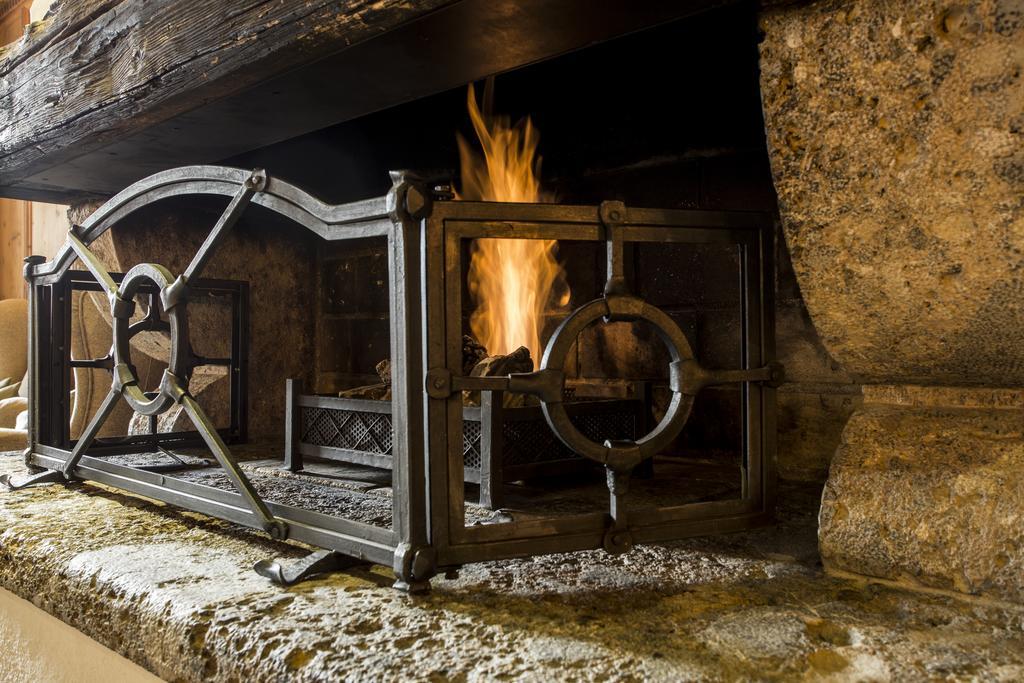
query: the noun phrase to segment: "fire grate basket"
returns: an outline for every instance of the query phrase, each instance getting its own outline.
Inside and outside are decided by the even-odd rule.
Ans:
[[[483,391],[479,406],[463,407],[463,455],[464,481],[479,485],[479,505],[493,510],[503,506],[503,483],[536,477],[558,476],[581,471],[590,462],[566,447],[550,429],[539,406],[503,407],[503,391]],[[285,403],[296,418],[294,427],[290,421],[286,433],[285,467],[292,472],[302,471],[304,456],[389,470],[393,468],[393,431],[391,402],[385,401],[306,395],[297,392],[298,380],[288,380]],[[635,439],[645,424],[646,402],[639,400],[575,401],[569,404],[568,412],[583,434],[595,441]]]
[[[635,544],[747,529],[771,521],[774,506],[775,388],[783,376],[774,358],[773,289],[774,223],[770,215],[748,212],[637,209],[615,201],[592,206],[451,201],[411,173],[395,172],[388,195],[345,205],[329,205],[265,172],[199,165],[161,172],[129,186],[70,231],[65,245],[52,262],[29,256],[24,270],[29,286],[29,465],[45,470],[13,486],[92,480],[323,549],[288,570],[275,563],[260,563],[256,571],[284,584],[316,572],[363,560],[392,565],[401,590],[426,590],[434,574],[473,562],[600,548],[612,553],[626,552]],[[391,525],[387,528],[262,497],[225,442],[246,437],[245,402],[235,404],[231,434],[221,434],[189,391],[193,368],[219,361],[232,369],[240,402],[247,384],[244,284],[204,282],[200,273],[250,203],[284,216],[326,243],[382,238],[386,241],[391,402],[387,410],[391,428],[361,419],[354,448],[338,446],[344,454],[389,464]],[[473,378],[462,371],[463,278],[466,241],[492,237],[587,242],[601,245],[606,267],[603,294],[571,311],[551,334],[536,372]],[[668,351],[665,413],[651,429],[634,423],[634,434],[619,437],[585,427],[566,400],[566,355],[587,326],[620,321],[649,323]],[[625,256],[637,244],[713,245],[730,251],[738,268],[738,367],[716,370],[703,366],[674,318],[633,292]],[[734,499],[630,506],[630,478],[679,436],[703,387],[718,384],[738,385],[741,493]],[[508,479],[521,467],[547,467],[550,462],[530,459],[539,451],[562,461],[589,461],[605,468],[608,507],[595,511],[467,525],[463,482],[489,469]],[[89,245],[132,212],[169,197],[195,195],[226,197],[226,207],[188,266],[177,275],[157,263],[138,263],[121,277],[109,274]],[[63,294],[74,261],[82,263],[109,304],[114,339],[109,357],[89,362],[110,373],[110,391],[76,442],[68,442],[64,428],[70,359],[65,337],[71,302]],[[125,444],[95,438],[120,401],[149,418],[179,405],[235,490],[218,489],[161,472],[131,467],[107,457],[144,448],[177,448],[180,436],[155,434]],[[194,355],[188,328],[188,302],[202,287],[238,292],[232,358],[211,361]],[[136,300],[148,294],[158,299],[167,319],[158,323],[170,341],[169,360],[158,389],[140,389],[130,351]],[[530,394],[539,402],[539,415],[561,445],[556,450],[509,435],[530,421],[468,418],[461,396],[465,392]],[[301,466],[302,454],[334,447],[332,433],[314,430],[313,408],[355,413],[376,412],[323,404],[294,385],[282,428],[289,429],[290,466]]]

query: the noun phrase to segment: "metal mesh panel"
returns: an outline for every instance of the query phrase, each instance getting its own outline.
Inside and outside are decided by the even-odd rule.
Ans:
[[[601,442],[608,440],[632,439],[636,437],[635,431],[636,427],[634,413],[621,413],[591,414],[578,415],[572,419],[576,427],[586,436],[594,441]]]
[[[321,408],[303,408],[302,413],[302,442],[320,446],[349,449],[384,455],[392,455],[392,430],[391,415],[384,413],[377,413]]]
[[[380,447],[379,453],[392,454],[392,448],[393,430],[390,415],[383,414],[365,414],[372,415],[377,418],[384,418],[371,420],[368,425],[368,438],[370,438]]]
[[[574,456],[557,438],[544,421],[517,421],[504,423],[502,432],[504,439],[503,464],[510,465],[529,464],[546,460],[570,458]]]
[[[308,407],[302,409],[301,441],[313,445],[360,451],[392,456],[393,428],[390,414],[337,409]],[[502,425],[503,443],[502,466],[532,464],[579,457],[561,443],[542,418],[525,421],[509,421]],[[608,439],[633,439],[636,435],[636,419],[634,413],[627,411],[576,415],[572,420],[583,434],[594,441],[601,442]],[[464,466],[469,469],[479,469],[485,456],[481,434],[481,422],[466,419],[463,423],[463,446]]]
[[[301,441],[316,445],[329,445],[338,434],[338,429],[331,418],[328,410],[317,408],[307,408],[302,411],[302,418]]]
[[[527,421],[508,422],[503,425],[504,446],[503,457],[503,466],[539,463],[548,461],[579,458],[576,454],[564,446],[543,419]],[[579,415],[572,418],[573,422],[584,435],[593,440],[599,442],[610,439],[631,439],[635,437],[635,415],[631,412],[612,412]]]
[[[463,446],[464,464],[465,468],[474,469],[479,469],[482,463],[483,451],[481,433],[481,423],[467,420],[463,422]]]

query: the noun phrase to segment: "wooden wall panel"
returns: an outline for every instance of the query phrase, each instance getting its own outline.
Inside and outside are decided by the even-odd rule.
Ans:
[[[0,47],[13,42],[23,35],[25,25],[30,22],[30,8],[32,4],[31,0],[23,0],[19,2],[4,1],[0,0]]]
[[[64,243],[70,226],[68,216],[68,206],[36,202],[31,202],[31,234],[29,246],[31,254],[40,255],[52,260]]]
[[[0,299],[24,297],[25,293],[24,282],[22,278],[22,260],[31,250],[31,210],[29,202],[14,200],[0,199]],[[13,42],[23,35],[25,25],[30,21],[31,0],[25,0],[21,2],[0,1],[0,47]]]
[[[25,297],[25,289],[22,277],[22,262],[30,247],[30,233],[31,227],[30,202],[2,199],[0,203],[0,299]]]

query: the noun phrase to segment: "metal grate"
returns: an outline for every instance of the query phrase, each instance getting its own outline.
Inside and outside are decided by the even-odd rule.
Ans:
[[[594,441],[601,442],[608,440],[629,440],[636,437],[636,419],[633,413],[624,412],[618,413],[613,412],[602,414],[584,414],[576,416],[572,420],[576,427],[586,436]]]
[[[388,456],[392,455],[393,426],[389,414],[340,409],[307,407],[302,410],[301,441],[312,445],[358,451]],[[543,418],[509,421],[502,425],[503,445],[502,467],[580,458],[560,442]],[[572,417],[573,421],[585,436],[599,442],[609,439],[633,439],[636,434],[636,415],[629,411],[586,413]],[[463,424],[463,446],[464,466],[468,469],[480,469],[485,456],[482,440],[482,426],[479,421],[465,420]]]
[[[302,409],[302,442],[314,445],[360,451],[383,455],[392,455],[392,430],[391,415],[384,413],[375,413],[312,407]]]
[[[483,456],[483,448],[481,434],[481,423],[467,420],[463,422],[463,445],[464,467],[468,469],[480,469]]]
[[[580,458],[561,442],[542,418],[537,420],[506,422],[502,429],[504,440],[503,465],[522,465],[557,460]],[[609,439],[633,439],[636,434],[636,419],[633,412],[623,412],[585,414],[574,417],[573,421],[583,434],[593,440],[600,442]]]

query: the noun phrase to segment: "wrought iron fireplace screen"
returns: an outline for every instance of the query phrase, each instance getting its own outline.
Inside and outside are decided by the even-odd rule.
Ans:
[[[31,464],[48,469],[27,483],[76,479],[95,480],[267,532],[277,539],[293,538],[348,557],[393,564],[400,588],[422,589],[437,571],[476,561],[600,547],[622,553],[632,544],[749,527],[771,517],[774,473],[774,388],[781,371],[774,361],[772,309],[772,222],[762,213],[631,209],[616,201],[594,206],[460,202],[437,199],[413,173],[392,173],[393,188],[383,197],[333,207],[261,171],[198,165],[161,172],[126,188],[69,233],[67,243],[51,263],[30,256],[24,270],[30,286],[30,444],[25,455]],[[283,215],[330,242],[383,236],[387,239],[392,380],[390,463],[393,471],[392,529],[262,500],[219,433],[188,390],[192,369],[205,360],[192,354],[186,315],[189,293],[212,285],[198,279],[216,249],[250,203]],[[462,375],[462,241],[486,237],[591,241],[607,245],[607,277],[603,296],[572,311],[550,338],[537,372],[498,377],[472,377]],[[610,497],[608,512],[466,527],[463,509],[465,450],[463,391],[514,392],[535,395],[551,430],[569,451],[605,466]],[[599,321],[648,320],[670,351],[669,383],[672,396],[667,412],[650,433],[634,440],[594,442],[571,421],[564,401],[566,353],[584,327]],[[632,243],[731,244],[738,252],[741,266],[743,367],[714,372],[699,365],[684,334],[670,316],[631,293],[624,272],[624,253]],[[632,470],[664,448],[683,429],[695,396],[703,386],[739,382],[743,388],[743,496],[738,499],[631,511],[627,517],[625,502]],[[52,342],[49,326],[56,310],[69,304],[54,293],[67,283],[69,266],[80,258],[107,297],[114,326],[110,394],[76,443],[57,442],[41,426],[55,421],[52,385],[42,381],[50,360],[61,352]],[[187,268],[176,276],[158,264],[138,264],[119,279],[108,273],[88,245],[130,213],[161,199],[184,195],[221,195],[231,199]],[[94,438],[113,405],[122,399],[142,415],[156,415],[180,404],[235,487],[234,493],[109,461],[112,447],[94,448]],[[157,392],[143,393],[131,363],[130,344],[135,294],[156,293],[167,316],[171,347],[167,370]],[[245,383],[244,344],[241,339],[231,361]],[[305,571],[338,562],[323,552],[304,564]],[[174,435],[154,435],[150,442],[158,446],[175,445]],[[270,572],[283,581],[288,573],[275,566]]]

